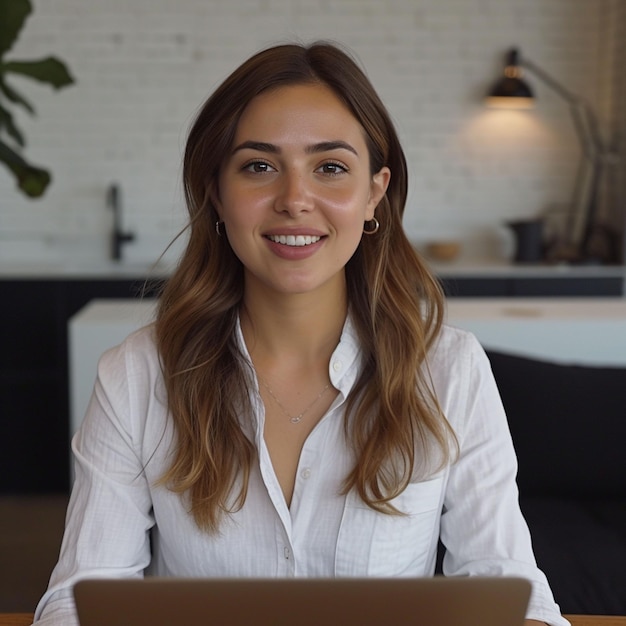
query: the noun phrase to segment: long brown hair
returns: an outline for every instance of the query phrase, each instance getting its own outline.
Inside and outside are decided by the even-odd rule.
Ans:
[[[217,213],[214,205],[220,168],[230,149],[241,113],[254,97],[270,89],[294,84],[323,83],[346,104],[365,130],[372,174],[387,166],[391,171],[391,183],[375,212],[381,228],[375,235],[364,237],[346,267],[349,309],[361,342],[365,365],[346,405],[345,430],[357,462],[345,480],[344,490],[356,489],[363,501],[376,510],[389,513],[396,511],[389,501],[403,490],[419,469],[418,460],[435,451],[440,462],[450,458],[453,433],[439,407],[427,377],[426,356],[442,324],[442,291],[405,236],[401,223],[407,194],[407,174],[404,154],[389,115],[366,76],[348,54],[332,44],[318,43],[309,46],[290,44],[273,47],[254,55],[224,81],[202,107],[190,131],[184,157],[183,176],[185,196],[190,217],[188,245],[161,296],[156,324],[156,335],[177,441],[173,463],[160,481],[179,493],[189,492],[193,514],[199,527],[215,532],[222,514],[244,505],[250,469],[257,453],[241,427],[241,416],[249,410],[250,370],[238,347],[235,332],[243,291],[243,268],[224,237],[215,232]]]

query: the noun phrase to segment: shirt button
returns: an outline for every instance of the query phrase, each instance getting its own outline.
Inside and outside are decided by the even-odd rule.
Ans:
[[[307,479],[311,476],[311,469],[309,468],[304,468],[301,472],[300,474],[302,478],[306,480]]]
[[[335,361],[332,366],[334,371],[337,372],[338,372],[342,369],[343,365],[341,361]]]

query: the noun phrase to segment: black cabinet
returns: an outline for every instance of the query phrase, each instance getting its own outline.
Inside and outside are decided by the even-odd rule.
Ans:
[[[624,292],[624,278],[619,276],[569,277],[525,277],[521,276],[492,278],[486,277],[460,277],[447,276],[440,278],[446,296],[461,297],[584,297],[621,296]]]
[[[133,298],[144,294],[145,281],[141,279],[103,279],[51,280],[3,279],[0,283],[0,416],[0,493],[28,493],[61,492],[68,490],[69,462],[68,438],[69,428],[69,391],[67,337],[67,324],[69,319],[93,298]],[[148,287],[145,296],[154,296],[158,288],[158,281]]]
[[[460,297],[504,297],[509,295],[510,289],[509,281],[505,279],[462,278],[447,277],[439,279],[447,296]]]

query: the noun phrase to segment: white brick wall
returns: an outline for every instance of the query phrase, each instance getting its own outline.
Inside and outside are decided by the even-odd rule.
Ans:
[[[626,67],[623,61],[626,56],[626,4],[621,0],[612,0],[611,36],[609,40],[609,53],[611,60],[610,64],[611,71],[609,76],[611,109],[610,115],[612,134],[616,141],[615,149],[624,154],[626,150]],[[614,171],[613,178],[609,177],[607,221],[616,229],[622,228],[622,257],[626,251],[626,234],[623,230],[623,226],[626,222],[626,153]]]
[[[54,94],[45,87],[14,81],[38,107],[38,117],[18,116],[29,142],[27,157],[52,169],[55,180],[43,200],[29,202],[16,192],[10,175],[0,168],[0,260],[46,260],[70,256],[76,259],[106,259],[111,216],[105,207],[105,189],[114,180],[122,186],[126,228],[137,232],[138,240],[124,249],[128,261],[154,260],[181,226],[184,217],[180,182],[180,160],[188,124],[204,98],[226,74],[257,49],[278,41],[324,38],[340,40],[356,52],[396,121],[407,154],[411,175],[410,198],[405,221],[408,234],[418,243],[436,237],[462,237],[466,248],[506,255],[510,241],[503,224],[507,219],[526,217],[569,201],[579,150],[565,104],[530,75],[540,103],[532,113],[485,110],[481,97],[499,74],[504,51],[513,44],[574,91],[585,94],[604,117],[610,114],[609,98],[614,89],[606,51],[613,0],[188,0],[34,0],[35,10],[11,56],[33,58],[53,53],[68,61],[78,85]]]

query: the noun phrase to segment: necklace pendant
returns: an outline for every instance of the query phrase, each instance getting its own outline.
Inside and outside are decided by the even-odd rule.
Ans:
[[[286,417],[288,417],[291,423],[296,424],[300,422],[305,414],[315,405],[329,388],[331,384],[326,384],[313,401],[299,414],[295,416],[290,415],[285,407],[276,396],[268,384],[264,380],[259,377],[259,380],[266,389],[269,394],[276,403]]]

